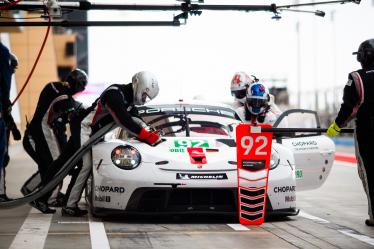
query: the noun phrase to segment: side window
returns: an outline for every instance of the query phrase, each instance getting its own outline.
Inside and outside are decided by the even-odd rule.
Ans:
[[[296,109],[292,109],[286,111],[278,118],[274,124],[274,127],[283,128],[287,127],[290,128],[320,128],[320,123],[319,118],[317,112],[310,110]],[[292,132],[294,133],[284,134],[282,136],[291,137],[309,136],[314,135],[320,135],[320,133],[300,132]]]

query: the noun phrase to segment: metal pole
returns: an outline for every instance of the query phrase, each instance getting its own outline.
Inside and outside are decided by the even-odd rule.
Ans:
[[[80,27],[99,26],[103,26],[101,27],[108,26],[179,26],[182,24],[177,20],[173,21],[61,21],[55,22],[57,21],[49,22],[0,22],[0,27],[9,26],[51,26],[72,27]]]
[[[276,134],[289,133],[299,132],[312,133],[326,133],[327,129],[328,128],[260,128],[261,130],[261,132],[272,132]],[[341,129],[340,133],[354,133],[354,129],[351,129],[347,128],[345,129]]]

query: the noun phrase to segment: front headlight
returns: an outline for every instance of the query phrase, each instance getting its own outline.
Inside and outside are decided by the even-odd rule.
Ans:
[[[113,164],[122,169],[126,170],[130,170],[134,169],[139,166],[139,165],[141,161],[141,156],[138,150],[135,148],[129,145],[121,145],[112,150],[111,157]]]
[[[280,161],[280,157],[278,153],[278,152],[273,149],[272,150],[270,161],[270,170],[274,169],[275,168],[279,165]]]

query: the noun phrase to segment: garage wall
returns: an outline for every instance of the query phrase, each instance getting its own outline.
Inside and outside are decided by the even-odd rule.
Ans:
[[[26,115],[29,121],[32,117],[39,97],[40,92],[47,83],[49,82],[58,80],[57,72],[56,57],[51,31],[42,54],[31,78],[28,84],[19,100],[21,121],[21,128],[24,129],[26,124],[25,120]],[[26,80],[31,70],[36,59],[46,33],[47,27],[26,27],[22,33],[10,33],[10,40],[12,51],[19,58],[19,65],[15,75],[17,84],[17,92],[19,92]]]

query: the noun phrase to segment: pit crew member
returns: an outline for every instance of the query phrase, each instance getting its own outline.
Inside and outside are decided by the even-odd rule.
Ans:
[[[33,118],[27,126],[23,142],[24,147],[26,151],[33,159],[37,163],[42,185],[47,183],[47,174],[48,167],[59,155],[63,147],[66,143],[66,124],[69,119],[69,115],[75,111],[76,102],[71,96],[84,90],[88,81],[88,76],[82,69],[74,69],[67,77],[66,82],[53,82],[49,83],[45,86],[40,94],[36,109]],[[47,200],[43,197],[29,204],[44,213],[54,213],[56,210],[48,208]]]
[[[116,84],[109,87],[103,92],[97,101],[97,106],[82,122],[82,126],[80,143],[83,144],[89,139],[90,133],[93,134],[105,125],[114,120],[117,124],[142,141],[151,145],[156,144],[159,140],[159,136],[157,132],[148,130],[139,123],[136,110],[135,105],[143,105],[150,100],[155,98],[158,94],[159,90],[158,82],[155,76],[151,73],[147,71],[142,71],[135,74],[132,78],[132,82],[128,84]],[[91,172],[92,162],[91,151],[83,156],[83,166],[70,193],[66,206],[62,210],[62,215],[71,216],[82,216],[87,214],[87,210],[80,209],[78,205],[87,180]]]
[[[335,120],[329,127],[326,134],[332,137],[338,135],[343,127],[351,120],[355,118],[355,150],[358,163],[358,173],[363,184],[368,200],[368,209],[369,219],[366,219],[365,224],[369,226],[374,226],[374,215],[373,210],[374,206],[374,156],[372,152],[374,145],[374,39],[370,39],[361,43],[357,52],[352,53],[357,55],[357,60],[363,68],[349,73],[347,82],[344,88],[343,98],[343,102]]]

